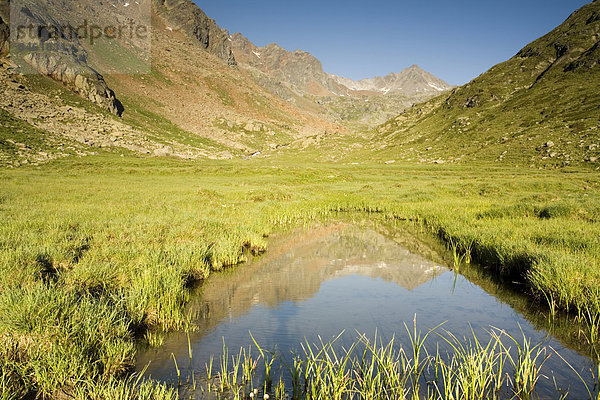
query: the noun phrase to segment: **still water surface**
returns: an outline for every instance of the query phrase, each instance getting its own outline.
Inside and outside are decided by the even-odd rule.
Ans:
[[[537,388],[542,398],[555,398],[554,381],[563,389],[569,389],[569,398],[577,399],[589,397],[576,375],[550,348],[555,349],[591,383],[592,364],[589,359],[565,347],[543,329],[537,329],[522,315],[505,303],[463,277],[450,271],[439,254],[425,245],[403,246],[396,240],[372,230],[345,224],[336,224],[302,233],[271,239],[269,252],[247,264],[210,277],[203,285],[189,309],[197,314],[198,331],[189,334],[194,357],[189,368],[201,376],[211,355],[217,360],[221,354],[223,339],[232,354],[253,343],[249,331],[261,346],[273,350],[276,346],[279,354],[301,353],[301,342],[317,343],[319,336],[328,341],[345,330],[339,344],[349,344],[363,333],[372,339],[375,335],[386,340],[395,337],[397,343],[409,348],[405,324],[411,328],[416,315],[418,329],[425,331],[443,323],[440,334],[447,330],[460,337],[476,335],[487,342],[491,326],[502,329],[517,338],[529,337],[533,343],[544,342],[550,356],[544,367],[544,374]],[[155,349],[140,349],[137,359],[138,371],[148,365],[147,375],[169,382],[178,382],[172,356],[177,359],[184,374],[188,363],[188,336],[184,333],[173,333],[166,337],[164,345]],[[433,334],[427,348],[434,352],[439,338]]]

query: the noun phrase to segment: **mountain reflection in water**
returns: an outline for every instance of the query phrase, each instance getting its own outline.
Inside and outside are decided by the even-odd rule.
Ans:
[[[443,323],[441,333],[446,329],[459,337],[477,335],[484,343],[490,338],[486,330],[493,326],[504,330],[516,338],[528,337],[535,343],[542,341],[560,352],[563,357],[583,374],[589,363],[586,358],[566,348],[546,332],[529,323],[526,315],[522,315],[503,301],[445,267],[441,256],[432,248],[421,242],[410,239],[401,232],[396,236],[386,236],[371,229],[345,224],[336,224],[310,230],[304,233],[277,236],[270,239],[268,252],[247,264],[215,274],[205,281],[188,308],[194,316],[199,330],[189,333],[189,339],[194,355],[189,367],[201,375],[211,355],[220,356],[224,341],[233,354],[252,343],[250,332],[262,346],[284,355],[300,351],[300,344],[306,340],[313,342],[320,336],[326,341],[346,330],[346,334],[339,344],[347,345],[356,339],[358,333],[372,337],[376,331],[382,340],[396,336],[398,345],[410,347],[404,324],[411,325],[416,314],[419,328],[425,331]],[[188,358],[188,333],[176,332],[166,336],[163,345],[154,349],[141,349],[137,357],[137,369],[141,370],[150,363],[147,373],[154,377],[171,382],[176,381],[172,356],[181,362]],[[555,376],[558,385],[564,389],[578,382],[559,357],[550,357],[546,365],[550,370],[562,371]],[[553,394],[553,383],[549,381],[537,388],[542,392]],[[442,340],[430,343],[432,350],[445,348]]]

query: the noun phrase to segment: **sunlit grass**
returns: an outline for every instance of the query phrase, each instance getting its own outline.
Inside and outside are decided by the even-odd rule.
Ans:
[[[133,343],[137,334],[158,345],[163,330],[193,329],[183,308],[190,298],[190,287],[215,271],[247,261],[251,254],[260,254],[268,246],[268,236],[274,231],[320,223],[339,218],[341,214],[359,215],[386,221],[409,220],[446,242],[455,254],[457,266],[471,259],[482,264],[488,271],[521,283],[532,299],[550,303],[557,310],[568,310],[579,317],[584,328],[581,340],[597,344],[600,309],[600,223],[600,178],[586,170],[532,171],[506,167],[313,164],[308,160],[280,163],[265,160],[190,163],[172,160],[118,158],[109,155],[92,158],[56,161],[43,167],[0,171],[0,337],[11,339],[4,341],[0,387],[3,392],[51,394],[59,387],[71,392],[78,382],[108,382],[108,378],[126,376],[135,358]],[[365,388],[374,383],[363,379]]]

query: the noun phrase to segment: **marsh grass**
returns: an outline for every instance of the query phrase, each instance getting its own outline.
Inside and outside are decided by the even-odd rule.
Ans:
[[[264,374],[257,377],[257,386],[263,389],[258,391],[245,383],[239,385],[237,390],[231,387],[217,395],[221,398],[240,398],[238,393],[250,393],[245,398],[261,398],[263,394],[278,399],[382,399],[429,399],[433,400],[524,399],[538,398],[536,387],[540,379],[551,379],[551,371],[544,371],[545,362],[555,351],[540,344],[533,344],[524,336],[519,339],[493,327],[488,333],[489,340],[483,343],[472,331],[472,336],[460,339],[448,331],[440,332],[440,326],[423,333],[415,329],[406,330],[411,347],[407,349],[395,344],[395,339],[385,342],[376,335],[372,340],[362,333],[348,346],[344,347],[339,342],[343,333],[326,342],[320,338],[316,343],[302,342],[302,355],[293,355],[291,365],[288,356],[273,352],[272,356],[288,368],[280,369],[275,388],[269,388],[266,382],[275,378]],[[447,344],[447,351],[441,351],[438,344],[435,352],[429,352],[432,341],[424,342],[431,334]],[[577,375],[586,386],[590,400],[597,399],[597,394],[573,367],[562,356],[558,355]],[[568,392],[556,387],[556,397],[565,398]]]
[[[372,220],[391,225],[407,220],[455,247],[457,257],[483,264],[488,272],[519,283],[531,297],[581,317],[581,340],[597,344],[600,309],[600,223],[600,178],[585,170],[535,171],[489,166],[444,166],[314,164],[307,160],[272,162],[268,160],[190,163],[176,160],[136,159],[105,154],[84,159],[57,160],[38,169],[32,167],[0,171],[0,335],[3,339],[3,373],[0,377],[1,392],[50,396],[59,389],[70,390],[81,382],[108,382],[109,377],[125,378],[133,366],[136,338],[145,336],[149,343],[160,345],[162,332],[178,329],[192,329],[193,316],[185,313],[193,285],[215,272],[243,262],[265,250],[268,236],[275,231],[321,224],[341,217]],[[306,372],[306,363],[291,367]]]

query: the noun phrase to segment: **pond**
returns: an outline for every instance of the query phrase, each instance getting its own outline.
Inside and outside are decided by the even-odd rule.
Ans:
[[[269,252],[244,265],[212,276],[202,285],[189,308],[195,313],[198,330],[190,333],[179,332],[168,334],[159,348],[139,348],[136,367],[156,379],[177,384],[177,375],[174,358],[185,377],[192,371],[198,376],[206,375],[206,367],[212,355],[217,361],[222,352],[224,341],[232,354],[253,344],[252,336],[260,346],[283,355],[302,352],[302,343],[317,343],[321,339],[328,341],[344,332],[335,345],[348,348],[361,335],[386,342],[394,338],[397,347],[410,348],[410,337],[407,331],[413,332],[415,319],[417,329],[425,333],[430,329],[439,326],[426,342],[426,348],[432,354],[450,349],[448,343],[441,338],[450,332],[459,338],[476,336],[487,344],[491,331],[503,330],[522,344],[524,335],[534,344],[541,343],[545,351],[538,359],[538,363],[547,356],[537,388],[537,396],[544,398],[557,398],[557,386],[574,399],[589,398],[586,388],[573,369],[577,370],[592,390],[594,366],[591,360],[568,348],[544,329],[529,322],[532,318],[462,276],[451,271],[446,265],[439,249],[414,240],[406,240],[406,234],[397,235],[383,234],[374,229],[339,223],[270,239]],[[189,396],[191,388],[187,386],[181,389]],[[194,353],[189,361],[189,346]],[[255,345],[253,352],[258,355]]]

